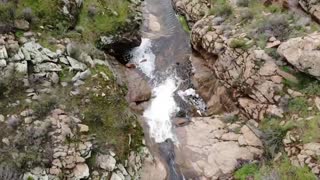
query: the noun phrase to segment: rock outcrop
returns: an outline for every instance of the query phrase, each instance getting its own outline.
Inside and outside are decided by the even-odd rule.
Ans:
[[[72,26],[75,26],[78,16],[81,10],[81,7],[83,3],[83,0],[64,0],[60,3],[63,4],[62,8],[62,13],[69,19],[70,19]]]
[[[197,22],[199,20],[209,12],[210,2],[207,0],[173,0],[174,6],[176,11],[181,14],[185,16],[186,16],[188,22],[193,23]]]
[[[216,118],[205,117],[201,118],[193,118],[191,123],[187,126],[178,128],[177,133],[183,147],[181,147],[181,151],[182,157],[178,157],[177,161],[179,165],[193,169],[198,173],[198,178],[218,179],[223,177],[227,177],[243,162],[250,162],[261,156],[263,152],[262,147],[262,143],[256,135],[252,132],[248,126],[236,123],[234,124],[227,124]],[[188,158],[182,156],[185,154]]]
[[[320,33],[315,33],[303,37],[299,37],[290,39],[287,41],[281,44],[278,49],[278,53],[286,59],[286,60],[300,71],[311,75],[319,79],[320,79]]]
[[[276,61],[268,55],[262,50],[235,48],[230,47],[230,43],[241,35],[234,35],[229,38],[231,31],[225,30],[215,16],[209,16],[200,20],[193,26],[191,40],[193,47],[202,54],[207,61],[207,65],[211,68],[217,78],[224,87],[233,91],[232,94],[233,98],[237,99],[239,106],[243,109],[245,114],[254,119],[259,120],[263,119],[264,115],[268,114],[282,117],[283,111],[277,105],[281,98],[280,93],[283,89],[282,81],[284,77],[291,76],[283,71],[276,65]],[[243,34],[241,38],[246,37]]]
[[[17,41],[12,34],[0,35],[0,82],[5,84],[9,78],[9,85],[22,81],[21,93],[23,101],[18,100],[13,103],[1,104],[1,107],[14,109],[0,116],[0,127],[15,129],[16,132],[2,138],[1,144],[4,150],[14,145],[21,146],[28,152],[32,151],[31,157],[36,156],[37,158],[29,161],[24,173],[24,179],[55,179],[62,176],[66,179],[107,179],[111,174],[113,178],[128,179],[140,179],[142,169],[146,160],[152,167],[153,158],[146,147],[142,146],[138,149],[131,152],[126,164],[120,163],[119,158],[115,153],[106,149],[102,155],[97,157],[97,162],[101,161],[97,166],[85,163],[89,157],[93,158],[90,152],[97,147],[95,137],[89,127],[73,114],[81,114],[81,118],[88,118],[83,116],[83,112],[79,112],[80,107],[75,108],[75,112],[69,113],[62,100],[60,105],[50,101],[51,96],[62,98],[73,97],[79,97],[84,94],[83,102],[89,103],[91,97],[108,98],[109,94],[105,94],[101,85],[108,83],[107,88],[123,92],[119,85],[115,87],[116,83],[111,80],[112,76],[108,70],[108,63],[104,60],[97,59],[80,50],[70,46],[70,40],[59,40],[60,48],[55,52],[45,48],[36,42],[34,35],[26,36]],[[134,85],[134,92],[129,94],[132,99],[138,102],[149,98],[151,93],[146,86],[141,86],[143,81],[138,86]],[[16,154],[8,152],[18,163],[25,157],[24,152]],[[25,103],[30,108],[20,112],[18,106]],[[90,87],[87,78],[93,78],[99,81]],[[140,76],[132,74],[132,84],[136,83]],[[5,90],[0,92],[1,98],[6,95]],[[56,108],[61,105],[61,109],[56,109],[50,112],[50,108]],[[57,89],[63,94],[60,95],[55,94]],[[41,107],[35,106],[40,104]]]
[[[225,87],[220,84],[219,80],[215,76],[214,70],[208,66],[206,62],[200,57],[193,55],[191,57],[191,61],[193,68],[193,74],[192,81],[198,94],[202,97],[205,102],[207,106],[207,111],[205,112],[209,115],[216,114],[224,112],[231,112],[237,109],[233,101],[230,97],[228,91]]]
[[[320,164],[317,157],[319,157],[320,153],[320,143],[316,142],[312,142],[304,144],[301,143],[300,137],[289,131],[283,141],[283,142],[285,146],[285,150],[289,157],[292,164],[299,167],[306,167],[310,168],[311,171],[319,177],[320,173]]]
[[[303,10],[310,14],[319,22],[320,22],[320,2],[316,0],[299,0],[299,3]]]

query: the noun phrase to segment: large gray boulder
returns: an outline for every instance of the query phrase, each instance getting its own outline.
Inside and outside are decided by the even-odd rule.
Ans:
[[[148,101],[151,97],[151,89],[147,82],[140,74],[133,70],[130,70],[126,71],[126,76],[128,79],[128,91],[127,98],[130,103],[133,102],[139,103],[140,102]]]
[[[303,37],[299,37],[290,39],[287,41],[281,44],[278,49],[278,53],[285,58],[291,64],[301,71],[316,77],[318,79],[320,79],[320,33],[314,33]]]

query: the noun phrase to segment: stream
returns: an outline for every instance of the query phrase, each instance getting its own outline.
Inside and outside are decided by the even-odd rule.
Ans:
[[[179,146],[179,141],[174,132],[175,126],[173,120],[178,117],[188,121],[192,117],[192,113],[197,112],[200,116],[205,110],[205,104],[201,98],[196,94],[191,82],[192,67],[189,58],[192,52],[189,40],[189,34],[185,32],[174,11],[170,0],[145,0],[143,7],[144,22],[141,28],[142,38],[142,44],[131,51],[131,63],[135,64],[138,70],[143,73],[152,89],[152,98],[150,104],[145,110],[143,114],[144,121],[148,127],[149,136],[159,149],[160,155],[166,163],[169,177],[168,179],[176,180],[185,179],[175,162],[175,147]]]

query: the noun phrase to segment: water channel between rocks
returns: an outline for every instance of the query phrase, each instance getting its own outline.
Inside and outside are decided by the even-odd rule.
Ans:
[[[183,30],[183,28],[178,20],[174,11],[170,0],[146,0],[143,7],[144,21],[143,25],[141,29],[142,35],[142,42],[140,46],[134,49],[131,53],[131,63],[135,64],[138,70],[142,72],[147,78],[152,89],[152,98],[150,104],[143,113],[143,117],[149,129],[149,135],[152,140],[159,145],[160,154],[167,163],[169,179],[185,179],[179,171],[175,164],[175,155],[174,151],[175,147],[179,146],[179,139],[175,136],[173,124],[173,119],[177,117],[177,114],[184,114],[183,117],[187,119],[190,115],[191,109],[197,109],[199,113],[206,108],[204,104],[192,88],[191,77],[191,72],[192,68],[189,59],[192,52],[189,41],[189,34]]]

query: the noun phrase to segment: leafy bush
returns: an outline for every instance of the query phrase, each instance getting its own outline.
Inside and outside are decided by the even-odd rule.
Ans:
[[[248,49],[248,45],[246,44],[247,42],[246,40],[242,38],[237,38],[239,39],[234,39],[230,42],[229,46],[232,48],[236,48],[245,49],[243,50]]]
[[[262,19],[258,25],[258,27],[254,36],[257,37],[262,34],[266,35],[267,37],[271,37],[273,36],[277,38],[278,39],[283,40],[287,39],[290,34],[290,29],[288,20],[287,16],[279,14],[269,15],[266,19]]]
[[[268,10],[272,13],[278,13],[282,11],[282,7],[280,7],[280,6],[276,4],[271,4],[273,5],[268,6]]]
[[[300,168],[302,167],[297,167],[292,165],[290,161],[288,159],[284,159],[280,164],[276,165],[275,169],[279,172],[281,179],[294,180],[315,180],[317,179],[313,173],[306,167]]]
[[[243,7],[248,7],[250,2],[250,0],[237,0],[236,4],[238,5],[236,6]]]
[[[248,9],[245,9],[240,11],[240,16],[239,14],[240,21],[244,21],[246,22],[254,18],[254,14],[252,10]]]
[[[315,180],[317,179],[315,175],[306,167],[297,167],[291,164],[290,159],[289,161],[288,157],[284,157],[279,160],[280,161],[274,162],[268,162],[258,170],[260,172],[255,175],[254,179],[263,180],[311,180]]]
[[[308,109],[307,111],[308,105],[308,100],[304,97],[299,97],[295,98],[289,101],[289,112],[301,114],[303,114],[307,113]]]
[[[266,152],[267,156],[270,158],[276,157],[275,156],[276,154],[282,150],[284,146],[283,141],[284,138],[289,130],[289,128],[288,128],[277,127],[273,129],[269,129],[264,132],[266,140],[265,139],[267,149]]]
[[[33,13],[32,9],[27,7],[28,8],[23,9],[22,14],[23,12],[23,18],[27,21],[32,22],[33,18]]]
[[[0,2],[0,22],[9,22],[14,20],[15,13],[14,8],[14,4],[11,2]]]
[[[297,131],[301,136],[301,140],[302,138],[303,143],[318,142],[320,141],[320,132],[319,134],[320,128],[320,116],[317,116],[310,120],[304,120],[299,122],[297,127]]]
[[[54,97],[42,97],[40,101],[37,103],[33,105],[34,115],[35,115],[39,118],[42,118],[47,116],[51,110],[53,110],[57,104],[58,103],[56,98]]]
[[[0,33],[5,33],[10,32],[13,28],[13,22],[15,14],[15,10],[14,5],[12,2],[0,2]]]
[[[232,15],[233,11],[232,7],[230,6],[226,0],[219,0],[212,4],[213,8],[210,10],[210,14],[223,17],[228,17]]]
[[[282,150],[284,146],[283,144],[283,140],[287,133],[290,129],[294,128],[295,127],[291,124],[287,124],[286,126],[281,126],[280,123],[280,119],[274,118],[267,118],[262,121],[261,128],[264,134],[263,138],[265,143],[266,151],[267,158],[268,158],[272,159],[276,154]]]

